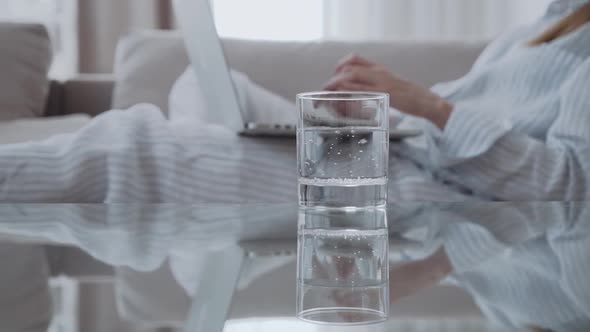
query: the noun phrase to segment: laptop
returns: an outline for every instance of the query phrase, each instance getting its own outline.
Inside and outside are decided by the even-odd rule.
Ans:
[[[207,107],[216,112],[207,112],[207,119],[210,123],[222,125],[244,136],[283,137],[296,137],[296,125],[291,123],[277,123],[249,122],[245,121],[236,90],[230,74],[230,69],[214,21],[210,0],[174,0],[174,8],[183,36],[189,59],[196,76],[207,83],[200,86]],[[411,129],[391,129],[389,139],[396,140],[420,135],[422,131]],[[325,110],[322,114],[317,114],[318,119],[328,122],[335,117]]]

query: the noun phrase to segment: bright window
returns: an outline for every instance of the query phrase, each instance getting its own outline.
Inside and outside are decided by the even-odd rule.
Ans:
[[[37,21],[42,20],[44,21],[52,19],[57,10],[58,1],[50,0],[0,0],[0,8],[3,8],[0,12],[0,19],[5,20]]]
[[[277,40],[313,40],[323,37],[323,1],[317,0],[213,0],[213,9],[218,30],[221,36],[235,38]]]
[[[211,0],[214,5],[215,19],[221,36],[237,38],[276,40],[304,40],[325,39],[348,40],[397,40],[401,39],[424,40],[479,40],[492,38],[506,29],[520,25],[538,17],[542,14],[550,0],[361,0]]]

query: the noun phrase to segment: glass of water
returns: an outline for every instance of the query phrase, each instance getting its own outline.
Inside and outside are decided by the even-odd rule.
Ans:
[[[388,117],[389,95],[384,93],[368,92],[311,92],[297,95],[299,115],[297,132],[299,200],[301,206],[334,208],[353,207],[369,207],[382,206],[386,204],[389,138],[389,121]]]
[[[297,316],[303,320],[315,323],[351,325],[360,325],[378,323],[386,320],[389,312],[388,259],[388,233],[385,209],[380,208],[370,209],[327,209],[301,208],[299,213],[298,232],[297,303]]]

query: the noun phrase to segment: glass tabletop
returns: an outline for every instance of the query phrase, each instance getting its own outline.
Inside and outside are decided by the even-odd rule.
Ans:
[[[584,202],[510,203],[470,203],[444,204],[421,203],[390,205],[386,211],[389,271],[389,318],[385,323],[356,326],[319,325],[296,319],[298,240],[302,220],[318,214],[317,210],[301,210],[296,204],[200,205],[0,205],[0,331],[204,331],[208,332],[331,331],[590,331],[590,204]]]

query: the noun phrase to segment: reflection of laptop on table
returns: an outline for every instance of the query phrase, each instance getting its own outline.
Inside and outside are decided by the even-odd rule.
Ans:
[[[232,81],[228,64],[214,22],[209,0],[174,0],[175,11],[183,32],[185,44],[195,75],[207,84],[201,84],[202,95],[208,108],[215,111],[207,112],[209,122],[227,127],[242,135],[250,136],[295,137],[296,129],[294,124],[251,122],[246,122],[239,104],[237,93]],[[409,129],[403,130],[391,129],[390,134],[391,140],[420,135],[422,131]],[[332,116],[329,112],[323,112],[327,114],[317,114],[328,122]]]

